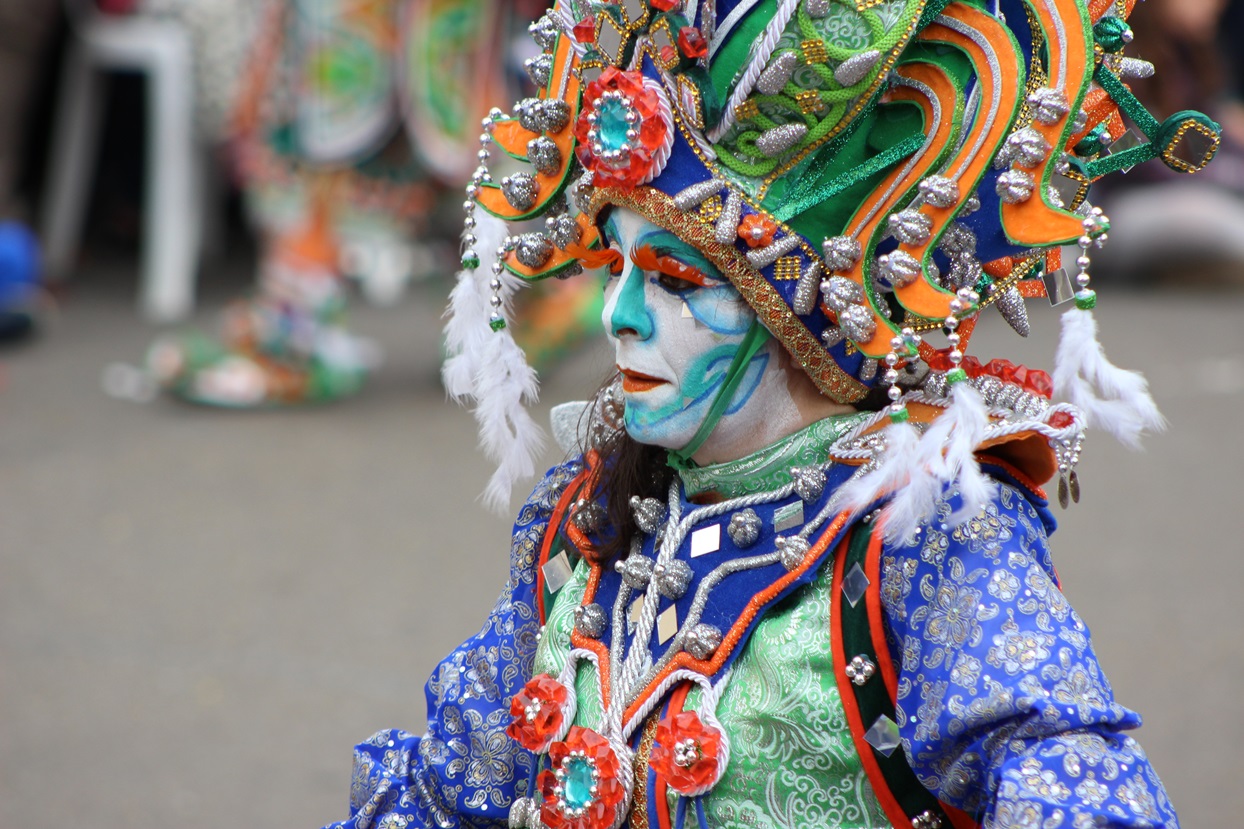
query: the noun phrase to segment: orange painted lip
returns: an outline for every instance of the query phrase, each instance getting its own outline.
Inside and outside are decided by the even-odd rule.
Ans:
[[[651,390],[667,383],[667,381],[631,370],[619,369],[623,377],[622,386],[624,391],[630,393],[637,393]]]

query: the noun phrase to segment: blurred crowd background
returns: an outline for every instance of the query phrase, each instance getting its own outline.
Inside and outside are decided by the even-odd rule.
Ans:
[[[352,745],[380,727],[421,728],[421,685],[433,662],[476,628],[503,582],[508,522],[485,515],[474,499],[487,477],[468,416],[446,403],[438,379],[441,314],[461,253],[462,187],[477,162],[480,117],[530,90],[528,22],[544,12],[540,0],[0,0],[0,827],[315,826],[344,816]],[[1089,507],[1067,513],[1056,546],[1067,592],[1090,623],[1121,699],[1148,717],[1141,736],[1189,826],[1223,826],[1244,807],[1234,747],[1244,736],[1244,713],[1233,690],[1244,677],[1236,593],[1244,578],[1238,530],[1232,530],[1244,444],[1226,425],[1244,390],[1244,0],[1143,0],[1133,14],[1134,54],[1158,67],[1134,88],[1159,119],[1186,108],[1205,111],[1225,127],[1219,158],[1195,178],[1147,164],[1093,192],[1113,220],[1112,243],[1096,258],[1105,346],[1123,366],[1146,369],[1174,428],[1141,458],[1094,441],[1081,468]],[[516,329],[545,378],[545,404],[590,393],[612,362],[593,333],[601,291],[587,279],[528,290]],[[1049,308],[1017,357],[1049,367],[1057,323]]]

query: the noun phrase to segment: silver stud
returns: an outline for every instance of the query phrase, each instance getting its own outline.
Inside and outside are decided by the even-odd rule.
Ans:
[[[900,243],[916,246],[924,245],[931,236],[932,226],[932,219],[927,215],[916,210],[905,210],[889,216],[888,223],[890,231]]]
[[[604,631],[607,624],[607,617],[602,605],[593,603],[575,608],[575,629],[582,635],[594,639],[599,638]]]
[[[844,671],[847,677],[857,686],[862,686],[876,674],[876,665],[867,656],[861,655],[856,655],[844,669]]]
[[[560,170],[562,162],[562,154],[556,143],[546,136],[541,135],[527,143],[527,158],[538,171],[546,175],[553,175]]]
[[[727,533],[738,548],[747,548],[755,544],[759,538],[762,522],[756,512],[751,507],[733,514],[727,526]]]
[[[546,226],[549,235],[555,245],[563,250],[570,245],[579,241],[581,236],[581,228],[575,220],[566,214],[556,216],[551,216],[546,219]]]
[[[815,502],[821,495],[826,483],[826,474],[819,466],[807,466],[805,467],[795,467],[790,470],[794,485],[795,491],[804,502]]]
[[[803,8],[810,17],[816,19],[824,18],[830,12],[830,4],[829,0],[803,0]]]
[[[864,300],[864,290],[858,283],[846,277],[834,276],[821,282],[821,290],[827,305],[838,314],[850,306],[858,304]]]
[[[554,248],[553,244],[546,235],[540,232],[529,232],[521,235],[515,249],[515,256],[520,263],[529,268],[536,269],[543,267],[552,256]]]
[[[915,257],[903,250],[896,250],[879,259],[879,275],[884,282],[894,288],[902,288],[916,281],[922,273],[921,263]]]
[[[553,50],[561,28],[550,11],[539,19],[529,25],[528,30],[539,47],[544,50]]]
[[[810,545],[807,539],[801,536],[796,535],[787,537],[778,537],[775,542],[783,566],[789,571],[793,571],[803,564],[810,549]]]
[[[1028,96],[1028,103],[1032,107],[1034,119],[1040,123],[1047,125],[1055,125],[1066,116],[1070,110],[1070,104],[1065,94],[1061,91],[1047,87],[1038,89]]]
[[[675,559],[668,562],[655,565],[652,572],[652,577],[660,594],[672,600],[677,600],[685,594],[693,578],[693,572],[686,562]]]
[[[960,191],[957,182],[951,179],[939,176],[933,176],[922,181],[919,186],[919,191],[926,203],[939,208],[948,208],[957,203],[960,197]]]
[[[534,85],[538,88],[544,88],[548,85],[551,75],[553,57],[548,54],[542,54],[535,57],[527,59],[524,63],[525,68]]]
[[[938,246],[945,253],[950,256],[961,256],[975,253],[978,243],[976,235],[972,229],[961,223],[955,222],[950,225],[939,241]]]
[[[591,533],[600,527],[606,516],[604,507],[594,501],[580,500],[574,505],[571,519],[579,530],[585,533]]]
[[[829,326],[821,333],[821,339],[827,348],[832,348],[842,343],[847,338],[839,327]]]
[[[655,534],[665,522],[667,511],[666,506],[659,500],[655,498],[641,498],[637,496],[632,496],[629,503],[632,510],[635,522],[641,531],[649,535]]]
[[[652,559],[637,554],[628,556],[626,559],[615,562],[615,571],[619,573],[626,584],[634,590],[646,590],[653,573],[654,565]]]
[[[720,645],[722,641],[722,632],[714,626],[701,622],[689,631],[684,641],[684,649],[696,659],[704,660],[710,658]]]
[[[861,305],[851,305],[839,313],[839,325],[848,338],[856,342],[866,342],[872,339],[876,330],[876,321],[871,311]]]
[[[825,239],[823,246],[823,251],[826,267],[831,271],[843,271],[848,270],[857,263],[862,255],[862,247],[859,241],[853,237],[842,236]]]
[[[528,173],[517,173],[512,175],[504,177],[501,182],[502,192],[508,203],[517,210],[524,211],[529,210],[535,205],[539,190],[538,184],[532,175]]]
[[[996,188],[997,193],[1004,203],[1015,204],[1024,202],[1031,198],[1036,186],[1033,176],[1026,172],[1014,169],[1003,173],[998,178]]]

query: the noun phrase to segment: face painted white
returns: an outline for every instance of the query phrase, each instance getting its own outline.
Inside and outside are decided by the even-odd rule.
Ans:
[[[626,430],[636,441],[679,450],[690,443],[708,414],[728,371],[756,316],[734,287],[693,247],[631,211],[615,207],[606,224],[606,235],[625,260],[620,273],[609,281],[602,321],[615,350],[617,367],[622,371]],[[701,465],[731,460],[754,452],[824,415],[805,416],[791,395],[791,386],[812,385],[801,375],[792,385],[791,372],[797,372],[780,353],[780,346],[772,338],[752,357],[723,417],[693,458]]]

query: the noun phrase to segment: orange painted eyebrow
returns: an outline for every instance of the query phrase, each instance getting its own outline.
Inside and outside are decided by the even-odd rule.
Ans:
[[[660,254],[652,246],[645,244],[632,250],[630,256],[631,261],[643,271],[654,271],[704,287],[710,284],[709,277],[701,270],[678,260],[670,256]]]

